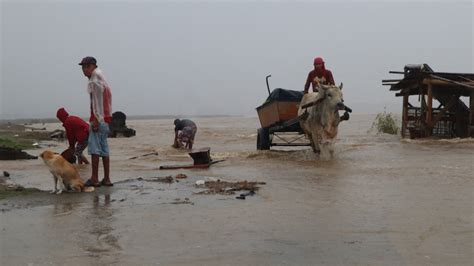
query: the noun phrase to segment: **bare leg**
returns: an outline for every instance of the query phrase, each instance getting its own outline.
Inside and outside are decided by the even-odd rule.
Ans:
[[[92,183],[93,184],[97,184],[99,182],[98,179],[98,175],[99,159],[100,159],[99,155],[94,155],[96,154],[92,155],[92,175],[90,179]]]
[[[105,156],[107,157],[102,157],[104,170],[104,179],[102,181],[103,184],[109,184],[111,183],[110,178],[110,160],[109,156]]]

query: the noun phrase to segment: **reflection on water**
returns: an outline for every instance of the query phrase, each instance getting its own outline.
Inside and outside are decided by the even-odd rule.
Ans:
[[[114,233],[114,229],[113,224],[115,220],[114,213],[114,208],[110,207],[111,201],[110,193],[106,192],[105,194],[97,194],[92,197],[92,208],[86,208],[82,210],[86,212],[83,225],[84,239],[82,246],[83,250],[91,257],[101,257],[105,255],[112,255],[122,250],[118,237]]]
[[[53,211],[54,217],[57,217],[64,216],[72,214],[74,208],[74,204],[70,202],[64,202],[66,203],[56,201],[55,203],[54,201]]]

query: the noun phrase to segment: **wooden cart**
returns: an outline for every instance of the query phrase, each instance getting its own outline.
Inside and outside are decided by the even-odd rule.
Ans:
[[[278,88],[270,92],[268,79],[272,75],[267,75],[266,80],[267,88],[269,96],[265,102],[260,106],[256,108],[261,126],[257,132],[257,150],[268,150],[272,146],[310,146],[300,126],[299,121],[300,119],[297,114],[300,101],[303,94],[302,92],[286,90]],[[272,97],[272,96],[285,93],[291,95],[291,97]]]

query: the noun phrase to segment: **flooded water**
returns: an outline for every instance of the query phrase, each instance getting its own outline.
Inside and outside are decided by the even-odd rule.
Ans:
[[[193,163],[186,151],[171,149],[174,133],[171,119],[131,120],[126,123],[137,131],[136,137],[110,139],[112,180],[118,183],[112,188],[99,188],[93,193],[68,193],[57,196],[42,192],[0,201],[0,264],[5,265],[99,265],[106,264],[129,265],[237,265],[241,264],[268,265],[472,265],[474,261],[474,211],[474,140],[402,140],[396,136],[368,133],[375,115],[353,115],[350,121],[341,124],[336,145],[336,159],[323,161],[307,147],[297,148],[273,148],[269,151],[256,151],[256,130],[259,126],[258,118],[232,117],[211,117],[194,119],[198,125],[196,147],[211,147],[212,159],[226,159],[208,169],[182,170],[159,170],[159,166]],[[196,195],[195,181],[206,178],[218,178],[231,181],[247,180],[265,182],[255,196],[240,200],[224,195]],[[22,185],[50,190],[53,184],[50,174],[40,160],[0,162],[0,169],[9,171],[11,180]],[[178,183],[166,184],[133,179],[172,175],[179,173],[190,176]],[[46,148],[59,152],[66,148],[65,142],[44,142],[43,148],[29,152],[36,155]],[[82,166],[78,168],[84,180],[90,174],[90,166]],[[151,152],[158,152],[158,156],[130,158]],[[60,124],[45,124],[48,129],[60,128]]]

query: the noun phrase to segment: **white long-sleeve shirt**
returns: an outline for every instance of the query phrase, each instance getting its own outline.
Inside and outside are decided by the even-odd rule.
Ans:
[[[112,119],[111,112],[112,114],[112,96],[110,88],[105,79],[105,77],[100,69],[96,68],[93,72],[89,80],[88,87],[87,89],[90,96],[91,104],[91,113],[90,122],[96,119],[100,122],[111,123]]]

